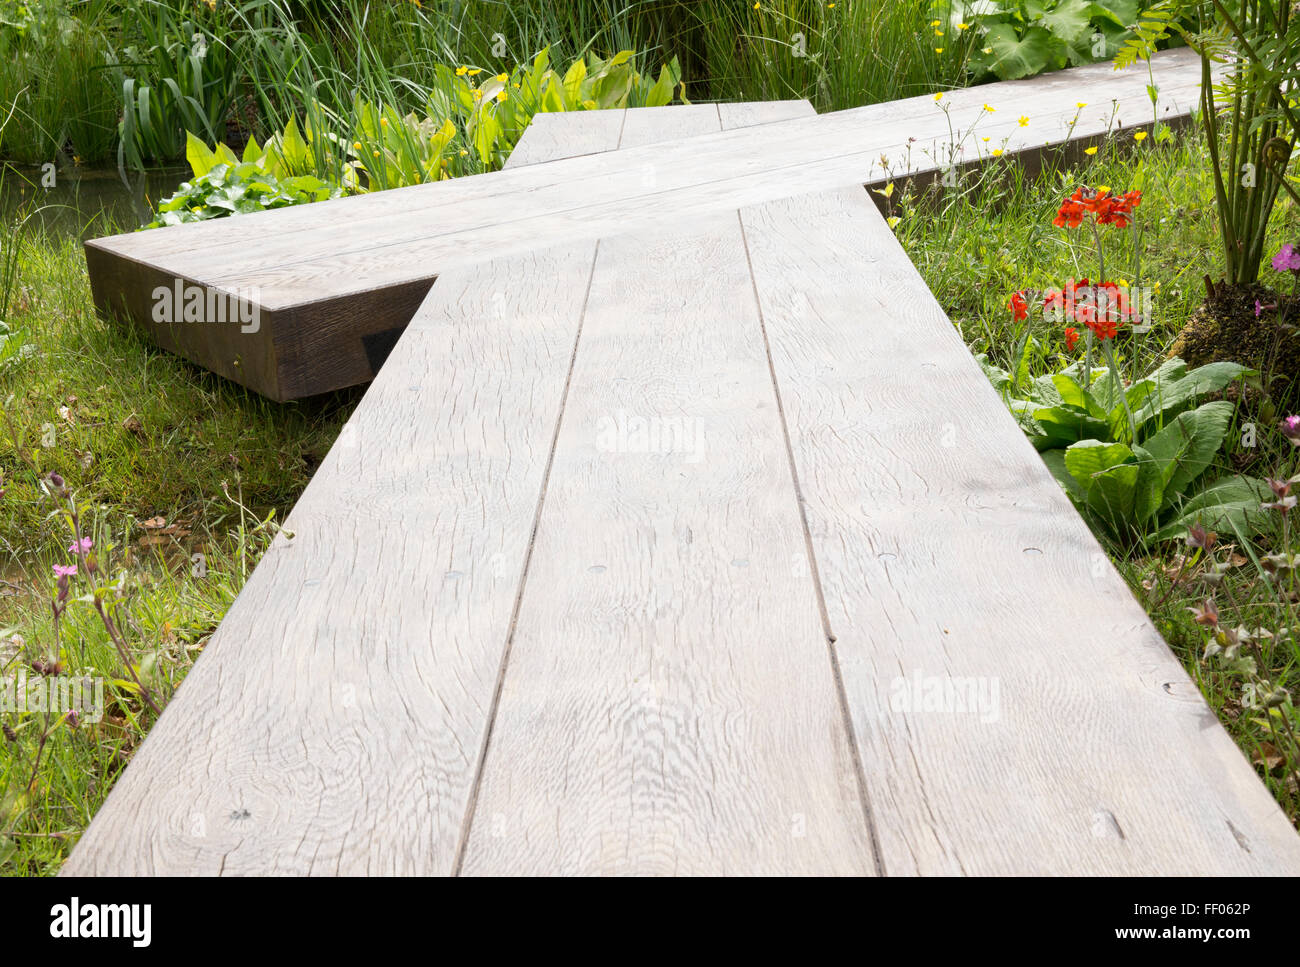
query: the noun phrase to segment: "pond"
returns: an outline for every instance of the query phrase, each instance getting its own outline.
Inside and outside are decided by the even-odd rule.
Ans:
[[[93,168],[69,166],[55,170],[6,165],[0,167],[0,221],[6,224],[31,214],[30,228],[43,227],[48,231],[85,238],[133,230],[148,222],[158,201],[170,195],[191,174],[187,166],[122,173],[117,168]]]

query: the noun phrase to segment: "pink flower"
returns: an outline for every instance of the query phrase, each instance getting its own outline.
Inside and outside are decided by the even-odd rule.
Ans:
[[[1300,447],[1300,415],[1291,415],[1282,420],[1280,426],[1283,435],[1295,446]]]
[[[1257,319],[1261,317],[1262,313],[1267,310],[1274,310],[1278,307],[1274,304],[1263,305],[1258,298],[1255,302],[1254,312]]]
[[[84,537],[69,546],[68,552],[77,555],[83,555],[93,547],[93,541],[88,537]]]
[[[1300,273],[1300,252],[1292,243],[1285,243],[1273,258],[1272,265],[1278,271],[1289,271]]]
[[[53,566],[53,570],[56,577],[64,578],[74,576],[77,571],[76,565],[70,565],[66,566],[57,564]]]

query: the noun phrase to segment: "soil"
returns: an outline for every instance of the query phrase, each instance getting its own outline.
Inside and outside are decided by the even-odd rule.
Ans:
[[[1211,296],[1195,311],[1170,348],[1168,357],[1181,357],[1191,368],[1214,361],[1233,361],[1260,371],[1272,391],[1285,394],[1300,389],[1300,297],[1285,295],[1260,284],[1236,286],[1218,285]],[[1266,308],[1256,318],[1255,309],[1257,301]]]

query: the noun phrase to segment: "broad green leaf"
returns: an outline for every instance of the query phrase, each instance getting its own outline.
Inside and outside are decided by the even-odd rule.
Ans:
[[[985,38],[985,46],[992,49],[993,71],[1002,81],[1033,76],[1043,71],[1051,60],[1055,41],[1050,32],[1040,27],[1031,27],[1025,31],[1023,37],[1017,35],[1017,29],[1009,24],[995,24],[989,28]]]
[[[1179,505],[1168,520],[1154,535],[1156,540],[1167,540],[1185,537],[1189,528],[1198,522],[1207,529],[1227,533],[1239,532],[1244,536],[1271,532],[1276,528],[1277,518],[1273,512],[1261,509],[1261,503],[1272,500],[1272,492],[1264,481],[1241,476],[1231,476],[1213,482]]]
[[[570,67],[564,77],[562,94],[565,104],[563,109],[574,109],[580,101],[582,84],[587,75],[587,68],[583,60],[578,59]]]
[[[1140,10],[1140,0],[1094,0],[1089,5],[1091,13],[1094,17],[1107,19],[1114,24],[1121,27],[1127,27],[1138,22]]]
[[[1216,401],[1178,415],[1159,432],[1143,440],[1143,446],[1158,469],[1167,504],[1184,491],[1207,468],[1222,444],[1234,412],[1233,404],[1226,401]]]
[[[1133,449],[1139,465],[1139,474],[1136,486],[1134,516],[1137,523],[1144,525],[1156,516],[1162,505],[1165,485],[1160,466],[1151,453],[1141,446],[1134,445]]]
[[[280,141],[280,151],[288,169],[295,173],[303,171],[309,167],[310,153],[308,146],[301,136],[295,120],[291,117],[283,132]]]
[[[199,178],[209,173],[218,162],[217,156],[207,147],[205,143],[191,132],[186,131],[186,159],[192,170],[194,178]]]
[[[1050,407],[1036,410],[1031,414],[1042,428],[1043,433],[1062,446],[1083,440],[1104,438],[1108,432],[1108,427],[1105,421],[1090,417],[1076,409],[1061,407]]]
[[[1158,417],[1165,417],[1187,406],[1200,396],[1221,390],[1238,380],[1254,376],[1255,372],[1232,362],[1213,362],[1190,371],[1181,360],[1170,360],[1148,378],[1155,385],[1135,415],[1140,434],[1150,430],[1143,425]]]
[[[1087,488],[1090,482],[1096,475],[1121,464],[1130,464],[1135,467],[1133,450],[1121,443],[1108,443],[1096,440],[1085,440],[1072,445],[1065,452],[1064,462],[1067,469],[1083,487]]]
[[[1052,382],[1059,394],[1064,405],[1074,407],[1084,411],[1094,418],[1106,420],[1108,414],[1092,395],[1070,377],[1062,373],[1052,375]]]
[[[1139,479],[1141,475],[1141,467],[1136,464],[1121,464],[1092,475],[1091,483],[1087,489],[1086,503],[1090,509],[1107,522],[1118,532],[1123,530],[1126,524],[1136,520],[1135,512]]]
[[[1067,43],[1072,44],[1092,34],[1091,18],[1094,5],[1087,0],[1065,0],[1042,15],[1041,22],[1054,36]]]

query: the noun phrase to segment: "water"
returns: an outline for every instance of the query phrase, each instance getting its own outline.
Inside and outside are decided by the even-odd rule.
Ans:
[[[188,167],[157,169],[146,172],[127,173],[125,181],[117,169],[70,167],[54,171],[53,187],[43,187],[43,180],[48,181],[48,174],[37,168],[5,166],[0,169],[4,181],[0,191],[0,220],[6,222],[33,213],[30,228],[42,226],[48,231],[69,234],[84,238],[134,230],[151,220],[154,206],[191,175]]]

